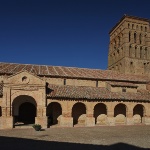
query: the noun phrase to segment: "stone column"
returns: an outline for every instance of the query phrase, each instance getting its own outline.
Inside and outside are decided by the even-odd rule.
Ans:
[[[72,112],[70,111],[64,111],[63,110],[62,115],[60,119],[60,126],[65,127],[73,127],[73,117],[71,116]]]
[[[140,58],[140,47],[139,46],[135,46],[137,47],[136,50],[136,57],[139,58]]]
[[[142,39],[141,37],[142,43],[140,43],[144,45],[145,43],[145,36],[146,35],[142,34]]]
[[[134,124],[133,115],[133,110],[131,109],[129,109],[126,116],[126,119],[127,123],[126,121],[127,125],[133,125]]]
[[[139,37],[140,33],[139,35],[139,32],[137,32],[136,37],[136,43],[139,44],[140,44]]]
[[[113,110],[109,108],[108,107],[107,113],[108,123],[110,126],[114,126],[115,124],[114,111],[115,110]]]
[[[91,104],[89,104],[87,109],[86,110],[86,118],[85,125],[88,126],[95,126],[95,118],[93,116],[93,111],[94,113],[93,106],[91,109]]]
[[[129,41],[129,30],[125,30],[123,33],[123,37],[122,41],[125,43],[128,43]]]
[[[132,31],[130,31],[130,36],[131,34],[130,39],[131,43],[134,43],[134,32]]]
[[[130,44],[126,43],[123,48],[124,49],[124,53],[125,57],[129,57],[129,45]]]
[[[46,111],[46,107],[38,106],[37,109],[37,117],[35,117],[35,124],[39,124],[43,127],[41,128],[47,128],[47,120]]]
[[[11,108],[9,107],[2,107],[2,111],[1,124],[1,128],[4,129],[12,129],[13,127],[13,116],[11,116],[10,112]]]
[[[131,47],[131,57],[135,57],[135,46],[133,44]]]
[[[144,122],[146,125],[150,125],[150,109],[149,111],[150,104],[147,104],[148,106],[146,110],[147,110],[145,116],[142,118],[144,118]],[[142,121],[143,121],[143,120],[142,119]]]
[[[150,47],[147,47],[147,59],[150,59]]]
[[[4,82],[3,93],[3,100],[2,107],[2,111],[1,124],[2,122],[1,128],[4,129],[12,129],[13,127],[13,118],[12,113],[11,100],[10,102],[11,98],[11,90],[9,86],[8,88]]]
[[[150,33],[147,33],[146,41],[145,45],[146,43],[146,46],[150,46]]]

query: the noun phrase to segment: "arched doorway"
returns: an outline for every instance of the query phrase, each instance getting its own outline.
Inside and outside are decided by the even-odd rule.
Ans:
[[[143,122],[142,119],[144,115],[144,106],[140,104],[138,104],[134,107],[133,112],[133,116],[134,124],[139,124]]]
[[[50,103],[47,107],[47,111],[46,114],[48,118],[48,127],[52,125],[59,125],[60,124],[60,120],[62,113],[62,109],[60,104],[56,102],[54,102]]]
[[[35,105],[29,102],[24,102],[26,103],[21,104],[19,108],[19,111],[18,122],[23,122],[25,124],[34,124],[35,123],[36,111],[36,107],[34,106]]]
[[[95,124],[98,125],[106,125],[107,123],[107,110],[106,105],[102,103],[97,103],[99,104],[96,104],[94,108],[94,112]]]
[[[115,107],[114,111],[115,123],[118,124],[125,124],[126,122],[126,105],[124,104],[117,104]]]
[[[85,125],[86,113],[86,109],[85,104],[81,103],[78,103],[74,104],[74,105],[72,109],[73,124],[75,127],[75,125],[79,125],[80,126]]]
[[[37,106],[35,101],[33,97],[24,95],[22,95],[17,97],[16,97],[13,102],[12,105],[12,113],[14,120],[14,127],[20,126],[22,125],[26,125],[35,124],[36,110],[36,106]]]

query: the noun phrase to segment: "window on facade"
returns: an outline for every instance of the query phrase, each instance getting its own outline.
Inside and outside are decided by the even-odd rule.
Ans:
[[[135,57],[137,57],[137,47],[135,47]]]
[[[140,34],[139,37],[139,41],[141,45],[142,42],[142,35]]]
[[[118,46],[120,46],[120,37],[118,37]]]
[[[136,43],[136,33],[134,33],[134,43]]]
[[[132,53],[131,44],[129,47],[129,57],[132,57]]]
[[[141,30],[142,32],[143,28],[141,25]]]
[[[66,85],[66,79],[64,79],[64,85]]]
[[[145,48],[145,57],[147,60],[147,48]]]
[[[98,87],[98,81],[96,81],[96,87]],[[111,70],[111,69],[110,68],[110,70]]]
[[[132,24],[132,29],[134,29],[134,24]]]
[[[122,88],[122,92],[126,92],[126,88]]]
[[[140,47],[140,58],[142,58],[142,47]]]
[[[129,43],[131,40],[131,33],[129,31]]]
[[[130,28],[130,24],[128,22],[128,28]]]
[[[145,32],[147,32],[147,27],[145,27]]]

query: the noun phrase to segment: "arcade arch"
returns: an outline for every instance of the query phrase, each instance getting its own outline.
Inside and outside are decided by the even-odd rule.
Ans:
[[[127,108],[125,104],[119,103],[121,104],[117,104],[114,109],[115,125],[116,124],[125,124],[126,122],[126,114]]]
[[[61,105],[57,102],[51,102],[47,107],[46,114],[48,118],[48,127],[52,125],[60,125],[60,119],[62,115],[62,109]]]
[[[75,103],[73,106],[72,111],[73,122],[73,126],[76,125],[85,125],[86,115],[86,108],[85,104],[84,104],[80,102],[78,102],[79,103]]]
[[[94,108],[94,112],[95,124],[98,125],[106,125],[107,123],[107,110],[106,105],[102,103],[97,103],[99,104],[96,104]]]
[[[144,112],[145,110],[144,106],[140,104],[137,104],[133,109],[133,116],[134,124],[138,124],[143,123]]]

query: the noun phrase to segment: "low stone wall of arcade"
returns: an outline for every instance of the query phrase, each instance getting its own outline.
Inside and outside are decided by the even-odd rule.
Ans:
[[[23,122],[24,121],[28,121],[29,125],[31,123],[41,124],[43,128],[52,127],[67,127],[100,126],[104,126],[127,125],[137,125],[141,124],[150,125],[150,103],[146,102],[131,102],[100,100],[102,101],[73,100],[47,99],[45,104],[42,100],[40,104],[36,99],[38,99],[32,95],[25,95],[25,93],[22,95],[16,95],[13,102],[11,107],[2,107],[2,102],[0,108],[0,129],[10,128],[14,128],[17,122],[20,119],[24,118]],[[27,119],[24,115],[24,113],[31,118]],[[32,112],[34,115],[31,116]],[[29,113],[25,112],[29,111]]]
[[[88,101],[80,100],[82,101],[72,100],[62,100],[48,99],[47,102],[47,110],[46,114],[48,118],[48,126],[59,126],[64,127],[91,126],[105,126],[126,125],[134,125],[141,124],[150,125],[150,108],[150,103],[136,102],[131,102],[111,101]]]

